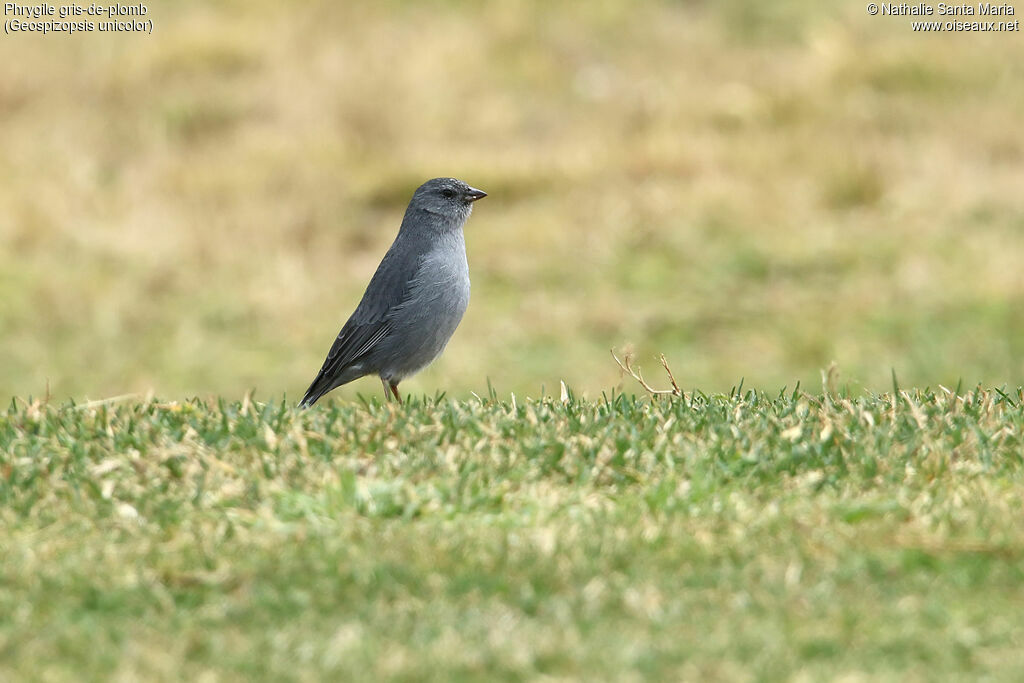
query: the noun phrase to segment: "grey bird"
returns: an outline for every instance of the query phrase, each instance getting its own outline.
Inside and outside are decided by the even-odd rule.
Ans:
[[[334,341],[318,374],[309,387],[299,405],[307,408],[334,388],[367,375],[376,374],[382,381],[386,398],[390,399],[389,393],[401,404],[398,383],[424,368],[441,354],[462,318],[470,298],[470,284],[463,229],[475,201],[488,195],[455,178],[435,178],[424,183],[415,191],[406,211],[398,234],[373,276],[359,304]]]

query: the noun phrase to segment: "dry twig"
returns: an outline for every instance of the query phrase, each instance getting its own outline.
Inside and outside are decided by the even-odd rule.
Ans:
[[[611,350],[612,357],[623,372],[627,373],[634,379],[652,396],[665,395],[670,395],[679,397],[683,397],[683,393],[680,389],[663,353],[660,357],[660,361],[668,376],[672,385],[672,389],[655,389],[646,382],[639,367],[633,368],[631,354],[627,352],[622,361],[618,358],[613,350]]]

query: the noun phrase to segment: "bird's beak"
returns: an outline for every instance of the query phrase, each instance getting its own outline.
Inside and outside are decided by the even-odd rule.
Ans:
[[[470,186],[466,194],[469,202],[473,202],[479,199],[486,197],[487,193],[481,190],[471,187]]]

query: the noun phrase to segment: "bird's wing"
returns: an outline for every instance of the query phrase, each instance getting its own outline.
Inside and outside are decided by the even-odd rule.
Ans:
[[[332,345],[318,374],[307,391],[300,405],[309,406],[334,386],[334,382],[342,372],[366,354],[390,332],[389,313],[407,299],[414,285],[421,261],[418,249],[399,249],[397,239],[385,256],[370,282],[358,306],[345,324]]]

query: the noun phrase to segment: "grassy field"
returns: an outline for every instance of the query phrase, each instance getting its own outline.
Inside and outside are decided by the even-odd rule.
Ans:
[[[722,393],[745,377],[748,386],[817,385],[819,369],[836,360],[851,387],[884,392],[892,369],[909,386],[1024,384],[1024,127],[1024,44],[1017,34],[914,34],[906,18],[868,17],[863,4],[837,1],[601,2],[299,2],[152,2],[153,35],[7,36],[0,44],[0,388],[4,396],[92,399],[151,390],[164,398],[301,394],[389,243],[413,188],[428,176],[455,174],[490,192],[468,224],[467,241],[474,286],[470,308],[444,359],[407,390],[465,399],[494,387],[534,397],[564,381],[594,399],[619,381],[607,349],[633,345],[640,359],[665,352],[685,386]],[[341,390],[350,401],[373,382]]]
[[[1024,665],[1024,441],[1022,392],[940,390],[854,398],[789,391],[774,396],[751,391],[650,401],[622,395],[594,400],[418,399],[406,406],[333,402],[302,413],[281,401],[13,405],[0,420],[0,675],[3,680],[623,680],[1017,680]]]
[[[0,47],[0,403],[11,407],[0,418],[0,680],[921,680],[1020,680],[1024,664],[1023,395],[1024,347],[1024,49],[1019,33],[913,33],[908,17],[868,16],[863,2],[785,0],[542,2],[181,0],[148,3],[154,34],[4,35]],[[380,404],[377,380],[355,382],[307,413],[292,410],[393,237],[413,188],[436,175],[456,175],[489,192],[466,226],[474,298],[444,358],[402,386],[412,399],[405,408]],[[638,385],[607,356],[610,347],[630,352],[655,376],[655,354],[666,354],[686,397],[634,398]]]

